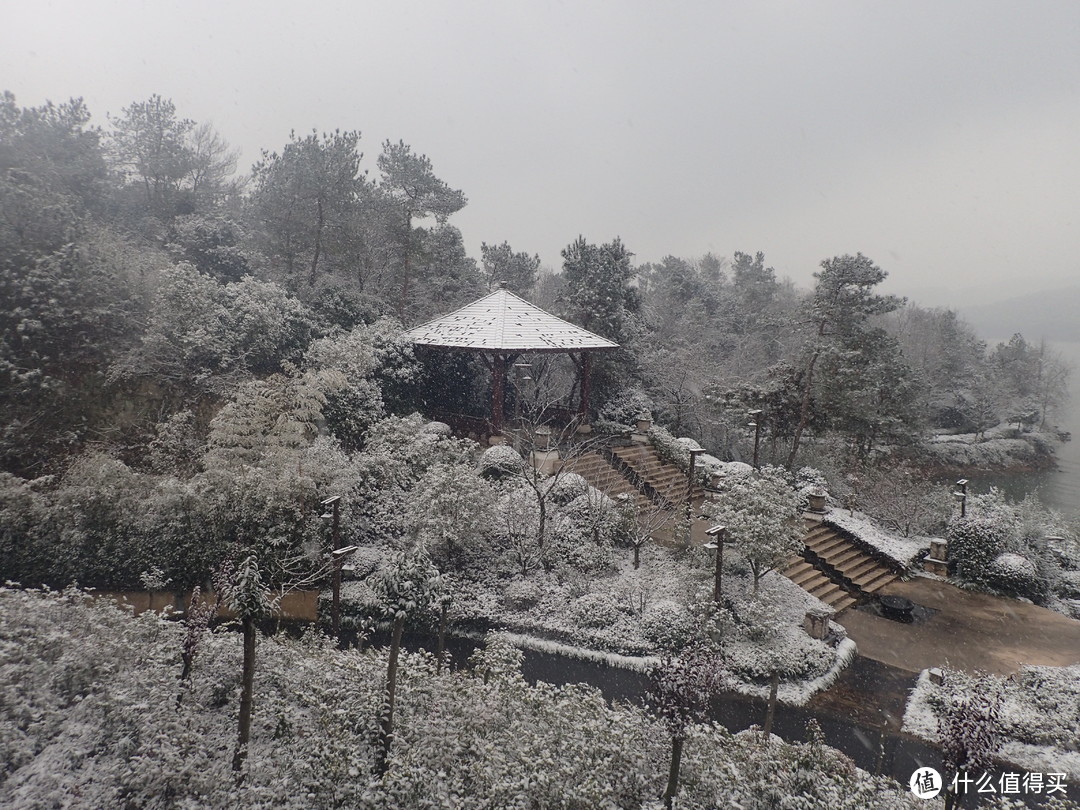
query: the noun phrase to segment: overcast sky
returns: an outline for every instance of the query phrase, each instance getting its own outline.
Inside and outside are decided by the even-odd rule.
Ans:
[[[156,93],[173,100],[182,116],[213,124],[242,154],[245,169],[266,149],[281,149],[291,131],[359,129],[371,171],[382,140],[402,139],[431,158],[438,176],[466,193],[470,205],[453,219],[477,259],[481,242],[508,242],[558,267],[560,249],[580,234],[597,243],[620,235],[639,261],[762,250],[768,263],[803,287],[824,257],[861,251],[890,272],[890,289],[941,304],[986,285],[988,300],[1021,290],[1080,284],[1080,2],[955,2],[578,2],[209,2],[7,1],[0,30],[0,82],[23,106],[83,96],[99,124],[128,104]]]

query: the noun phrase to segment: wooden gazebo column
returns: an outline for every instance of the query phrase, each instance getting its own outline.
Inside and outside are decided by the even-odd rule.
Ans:
[[[591,354],[584,350],[581,354],[582,359],[579,368],[581,377],[580,382],[580,398],[578,411],[583,423],[588,422],[591,388]]]
[[[504,398],[506,374],[506,356],[501,353],[493,353],[492,370],[493,379],[492,384],[492,419],[493,429],[496,435],[501,434],[504,422]]]

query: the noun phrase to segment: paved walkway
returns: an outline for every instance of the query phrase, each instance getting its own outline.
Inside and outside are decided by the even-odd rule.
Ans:
[[[980,670],[1005,676],[1017,671],[1022,664],[1063,666],[1080,663],[1080,622],[1036,606],[1016,601],[963,590],[943,582],[923,577],[916,577],[906,582],[897,581],[885,587],[880,593],[902,596],[935,612],[923,621],[907,624],[886,619],[864,610],[849,609],[838,616],[837,621],[847,629],[862,656],[911,672],[944,665],[967,671]]]

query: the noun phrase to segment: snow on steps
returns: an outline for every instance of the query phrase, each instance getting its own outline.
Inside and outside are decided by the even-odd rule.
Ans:
[[[580,475],[592,486],[613,499],[624,494],[631,496],[639,510],[647,508],[650,503],[648,496],[641,492],[598,452],[591,451],[567,460],[564,466],[566,470]]]
[[[805,546],[803,554],[792,559],[783,573],[802,588],[839,612],[854,604],[861,598],[873,593],[898,578],[897,572],[862,549],[836,529],[825,524],[817,524],[809,530],[804,540]]]
[[[652,445],[636,444],[629,446],[612,448],[613,453],[647,483],[662,497],[671,503],[677,505],[685,502],[687,491],[687,477],[678,466],[663,460]],[[700,487],[695,487],[691,496],[696,500],[704,496],[704,490]]]

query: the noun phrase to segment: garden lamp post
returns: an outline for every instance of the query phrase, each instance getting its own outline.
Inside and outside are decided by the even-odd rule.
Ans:
[[[960,518],[966,518],[967,485],[969,483],[968,479],[961,479],[956,482],[956,485],[959,489],[953,493],[960,506]]]
[[[693,448],[689,450],[690,457],[687,483],[685,508],[688,528],[691,522],[692,500],[695,478],[696,458],[707,451],[701,448]]]
[[[752,427],[754,431],[753,467],[757,470],[759,461],[759,445],[760,439],[761,421],[760,417],[762,413],[761,409],[749,410],[748,415],[751,417],[752,421],[748,423],[748,427]]]
[[[716,551],[715,562],[714,585],[713,601],[719,606],[721,604],[722,588],[723,547],[726,541],[727,526],[717,525],[706,530],[706,535],[712,539],[704,545],[704,548]]]
[[[319,515],[323,519],[332,520],[332,546],[331,553],[333,562],[332,573],[332,632],[335,639],[339,639],[340,623],[340,601],[341,569],[345,555],[337,555],[340,548],[340,506],[341,496],[332,496],[325,499],[320,503],[324,508],[331,510]]]

